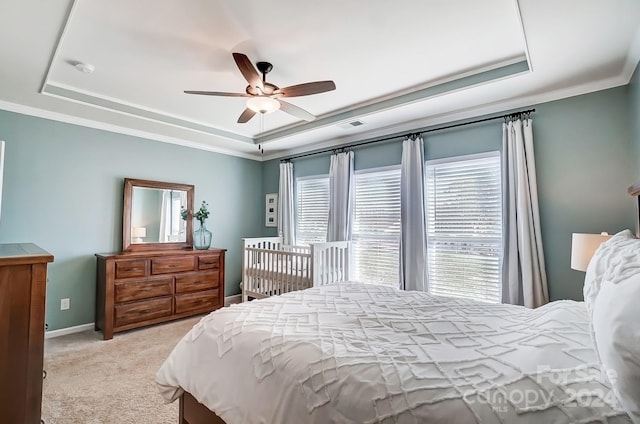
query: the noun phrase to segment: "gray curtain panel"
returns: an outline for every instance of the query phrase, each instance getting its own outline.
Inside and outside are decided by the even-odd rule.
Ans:
[[[400,252],[400,288],[406,290],[412,290],[427,291],[427,252],[425,206],[425,167],[423,139],[418,135],[404,140],[401,167],[401,229]]]
[[[352,151],[332,154],[330,167],[329,212],[327,235],[327,242],[336,241],[349,241],[351,238],[351,216],[353,208],[353,196],[352,189],[354,178],[354,155]]]
[[[281,162],[280,167],[279,192],[278,199],[278,233],[283,239],[283,244],[290,245],[295,245],[295,224],[294,205],[293,164],[290,162]]]
[[[502,280],[503,291],[502,296],[503,303],[523,305],[532,308],[548,303],[549,299],[540,225],[533,141],[532,119],[518,119],[503,124],[503,210],[504,214]]]

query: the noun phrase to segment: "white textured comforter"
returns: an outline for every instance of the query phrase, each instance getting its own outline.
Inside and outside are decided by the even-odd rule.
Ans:
[[[555,302],[535,310],[515,306],[486,304],[431,296],[420,292],[406,292],[387,287],[354,283],[344,283],[301,291],[221,309],[202,319],[179,343],[155,376],[166,401],[176,400],[184,389],[230,424],[251,423],[517,423],[630,422],[607,385],[601,382],[583,303],[567,301]]]

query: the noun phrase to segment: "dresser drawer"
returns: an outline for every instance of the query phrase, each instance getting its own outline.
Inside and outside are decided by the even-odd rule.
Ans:
[[[219,306],[219,289],[215,289],[193,293],[183,294],[175,296],[175,314],[179,314],[187,312],[200,311],[198,310],[205,311],[212,310]]]
[[[137,323],[147,320],[169,316],[172,314],[172,297],[167,297],[165,298],[141,301],[118,305],[115,306],[115,327],[120,327],[128,324]]]
[[[119,279],[137,277],[144,277],[146,273],[145,270],[146,261],[143,259],[137,259],[135,260],[119,260],[115,262],[115,278]]]
[[[218,269],[220,266],[220,257],[219,253],[214,255],[204,255],[199,257],[198,262],[198,270],[213,269]]]
[[[172,287],[173,280],[171,277],[146,281],[137,281],[119,282],[115,283],[115,291],[114,295],[116,303],[145,299],[164,296],[170,296],[173,294]]]
[[[204,272],[196,274],[180,276],[176,276],[176,293],[192,292],[201,290],[217,288],[219,285],[219,273],[215,271],[213,272]]]
[[[151,259],[151,274],[157,274],[176,273],[180,272],[193,271],[195,268],[195,262],[196,258],[192,256],[185,256],[183,257],[179,257],[157,258]]]

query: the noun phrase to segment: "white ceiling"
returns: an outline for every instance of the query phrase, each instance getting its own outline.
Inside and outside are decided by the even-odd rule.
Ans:
[[[306,2],[294,0],[77,0],[73,1],[3,0],[0,22],[0,58],[0,108],[259,160],[494,112],[626,84],[640,58],[640,2],[636,0],[365,0]],[[235,123],[246,104],[243,98],[184,95],[183,90],[243,92],[246,85],[230,53],[242,52],[254,62],[261,60],[272,62],[275,67],[266,80],[282,87],[310,81],[332,79],[338,86],[335,91],[287,100],[317,116],[314,122],[301,121],[281,111],[254,118],[246,124]],[[78,72],[73,65],[80,61],[96,66],[91,75]],[[365,125],[345,129],[342,124],[360,119]],[[261,156],[257,143],[265,149]]]

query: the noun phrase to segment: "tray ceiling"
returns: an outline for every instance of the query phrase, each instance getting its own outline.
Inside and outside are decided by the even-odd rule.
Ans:
[[[37,7],[38,1],[26,0],[10,5],[4,19],[0,16],[0,35],[15,42],[2,45],[0,53],[28,71],[0,70],[0,107],[11,109],[13,104],[48,112],[50,117],[190,146],[259,159],[452,120],[628,83],[640,53],[640,2],[633,0],[497,0],[475,1],[403,0],[396,2],[366,0],[307,2],[284,0],[261,2],[242,0],[168,0],[47,2],[48,15]],[[332,79],[338,86],[335,91],[287,100],[318,117],[307,123],[279,110],[242,124],[235,123],[247,100],[243,98],[184,95],[183,90],[243,92],[247,84],[233,61],[231,52],[243,52],[254,62],[267,60],[275,65],[267,80],[281,87],[311,81]],[[95,68],[92,74],[77,72],[76,63],[89,63]],[[356,119],[365,124],[357,127],[345,125]],[[264,148],[264,157],[258,151],[258,143]]]

